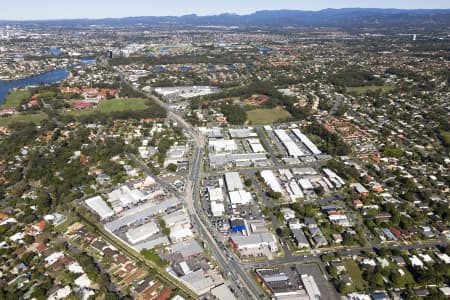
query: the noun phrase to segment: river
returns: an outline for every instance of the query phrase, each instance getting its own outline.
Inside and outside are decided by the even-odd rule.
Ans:
[[[3,103],[10,90],[17,88],[22,88],[30,86],[37,86],[42,83],[43,84],[50,84],[59,82],[66,79],[69,75],[69,72],[67,68],[59,68],[51,71],[45,72],[40,74],[25,78],[16,80],[0,80],[0,104]]]

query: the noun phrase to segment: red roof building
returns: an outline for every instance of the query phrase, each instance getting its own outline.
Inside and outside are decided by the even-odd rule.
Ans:
[[[155,300],[165,300],[169,298],[172,292],[170,289],[166,289],[156,297]]]

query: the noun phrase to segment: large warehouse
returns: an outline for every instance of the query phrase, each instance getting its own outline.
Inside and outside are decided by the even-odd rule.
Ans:
[[[129,241],[133,245],[143,241],[148,238],[158,233],[159,229],[157,225],[153,222],[150,222],[146,224],[130,230],[126,233],[126,236]]]
[[[110,217],[114,216],[114,212],[100,196],[96,196],[94,197],[86,200],[85,203],[100,216],[101,220],[104,220]]]

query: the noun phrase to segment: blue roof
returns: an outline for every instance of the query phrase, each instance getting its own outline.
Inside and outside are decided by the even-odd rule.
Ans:
[[[158,66],[153,68],[153,72],[157,72],[157,73],[161,72],[165,72],[166,70],[165,68],[161,66]]]
[[[183,66],[178,69],[182,72],[187,72],[192,70],[192,67],[187,66]]]

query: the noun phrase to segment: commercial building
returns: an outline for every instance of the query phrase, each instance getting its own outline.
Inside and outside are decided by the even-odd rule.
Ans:
[[[275,192],[278,192],[284,194],[284,192],[278,180],[274,174],[272,170],[265,170],[261,171],[261,176],[263,179],[266,185]]]
[[[150,237],[158,233],[159,229],[157,225],[153,222],[148,223],[133,229],[131,229],[127,231],[126,236],[130,243],[134,245],[145,240]]]
[[[108,194],[108,199],[107,201],[114,207],[120,206],[123,207],[136,204],[141,201],[145,199],[146,197],[140,190],[134,189],[132,190],[127,186],[126,185],[114,190]]]
[[[241,178],[238,172],[228,172],[224,174],[225,178],[225,182],[228,190],[229,192],[239,190],[243,190],[244,188],[244,186]]]
[[[312,300],[321,299],[321,293],[314,279],[315,278],[310,275],[302,275],[301,277],[304,287],[307,292],[310,299]]]
[[[211,278],[204,275],[202,270],[197,270],[199,271],[189,273],[179,278],[188,286],[188,287],[198,295],[202,295],[208,293],[213,287],[214,289],[214,283]]]
[[[245,222],[243,219],[233,219],[231,220],[230,221],[230,227],[233,232],[241,232],[245,230],[246,229]]]
[[[295,180],[293,180],[289,182],[287,191],[292,201],[294,202],[299,198],[305,197],[304,196],[304,195],[301,188],[299,186]]]
[[[260,140],[258,139],[247,139],[248,143],[253,153],[265,153],[266,151],[265,149],[260,142]]]
[[[256,274],[259,279],[262,283],[273,295],[273,299],[282,300],[288,300],[292,299],[299,300],[311,300],[304,289],[300,289],[297,285],[291,283],[291,278],[287,274],[280,269],[276,268],[277,269],[260,269],[256,270]]]
[[[173,101],[180,99],[187,99],[195,97],[208,95],[211,94],[216,93],[220,90],[218,88],[210,86],[178,86],[174,87],[158,87],[153,90],[158,94],[161,95],[164,99]]]
[[[162,213],[171,208],[177,207],[181,204],[180,200],[174,197],[160,202],[148,202],[138,206],[136,206],[128,210],[124,211],[121,217],[115,220],[105,224],[105,228],[111,232],[115,233],[114,232],[123,227],[131,225],[135,223],[143,222],[146,218],[154,216]]]
[[[285,130],[281,129],[275,129],[274,132],[277,137],[283,145],[285,148],[289,156],[293,157],[297,157],[304,156],[305,154],[286,132]]]
[[[170,253],[179,253],[182,257],[185,260],[203,253],[203,250],[200,245],[195,239],[191,238],[181,242],[177,243],[172,246],[169,250]]]
[[[188,148],[186,145],[175,145],[170,147],[170,148],[167,152],[164,164],[165,169],[168,165],[173,164],[178,165],[178,164],[186,161],[185,155],[186,155]]]
[[[85,201],[86,205],[93,210],[99,215],[101,220],[104,220],[111,217],[115,215],[115,213],[114,212],[100,196],[95,196],[95,197],[88,199]]]
[[[252,137],[257,137],[257,134],[254,132],[249,128],[244,128],[246,129],[229,129],[229,133],[231,137],[231,138],[235,138],[242,139]]]
[[[212,201],[211,204],[211,212],[214,217],[219,217],[223,216],[224,212],[225,212],[225,208],[223,203],[219,203],[215,201]]]
[[[237,299],[234,295],[230,290],[229,286],[227,284],[223,284],[219,286],[218,286],[211,290],[211,294],[216,298],[219,300],[235,300]]]
[[[214,201],[219,202],[223,202],[224,200],[224,198],[223,193],[221,188],[218,188],[208,187],[208,193],[209,199],[211,202]]]
[[[229,198],[232,205],[243,205],[251,203],[252,197],[251,193],[244,190],[234,190],[236,191],[229,192]]]
[[[225,168],[229,166],[242,167],[247,167],[253,164],[256,166],[265,166],[270,165],[270,161],[267,158],[266,154],[262,153],[257,153],[223,154],[216,154],[210,153],[208,157],[209,159],[210,168],[219,169]]]
[[[292,131],[301,142],[310,150],[313,155],[318,155],[322,153],[312,141],[298,129],[293,129]]]
[[[230,240],[234,247],[239,253],[241,256],[245,257],[266,256],[270,256],[278,251],[277,241],[273,234],[269,233],[262,233],[260,234],[254,234],[246,236],[237,235],[235,236],[231,236]]]
[[[218,153],[232,153],[237,151],[238,147],[235,141],[234,140],[216,139],[211,139],[213,140],[209,140],[208,146],[211,151]]]

